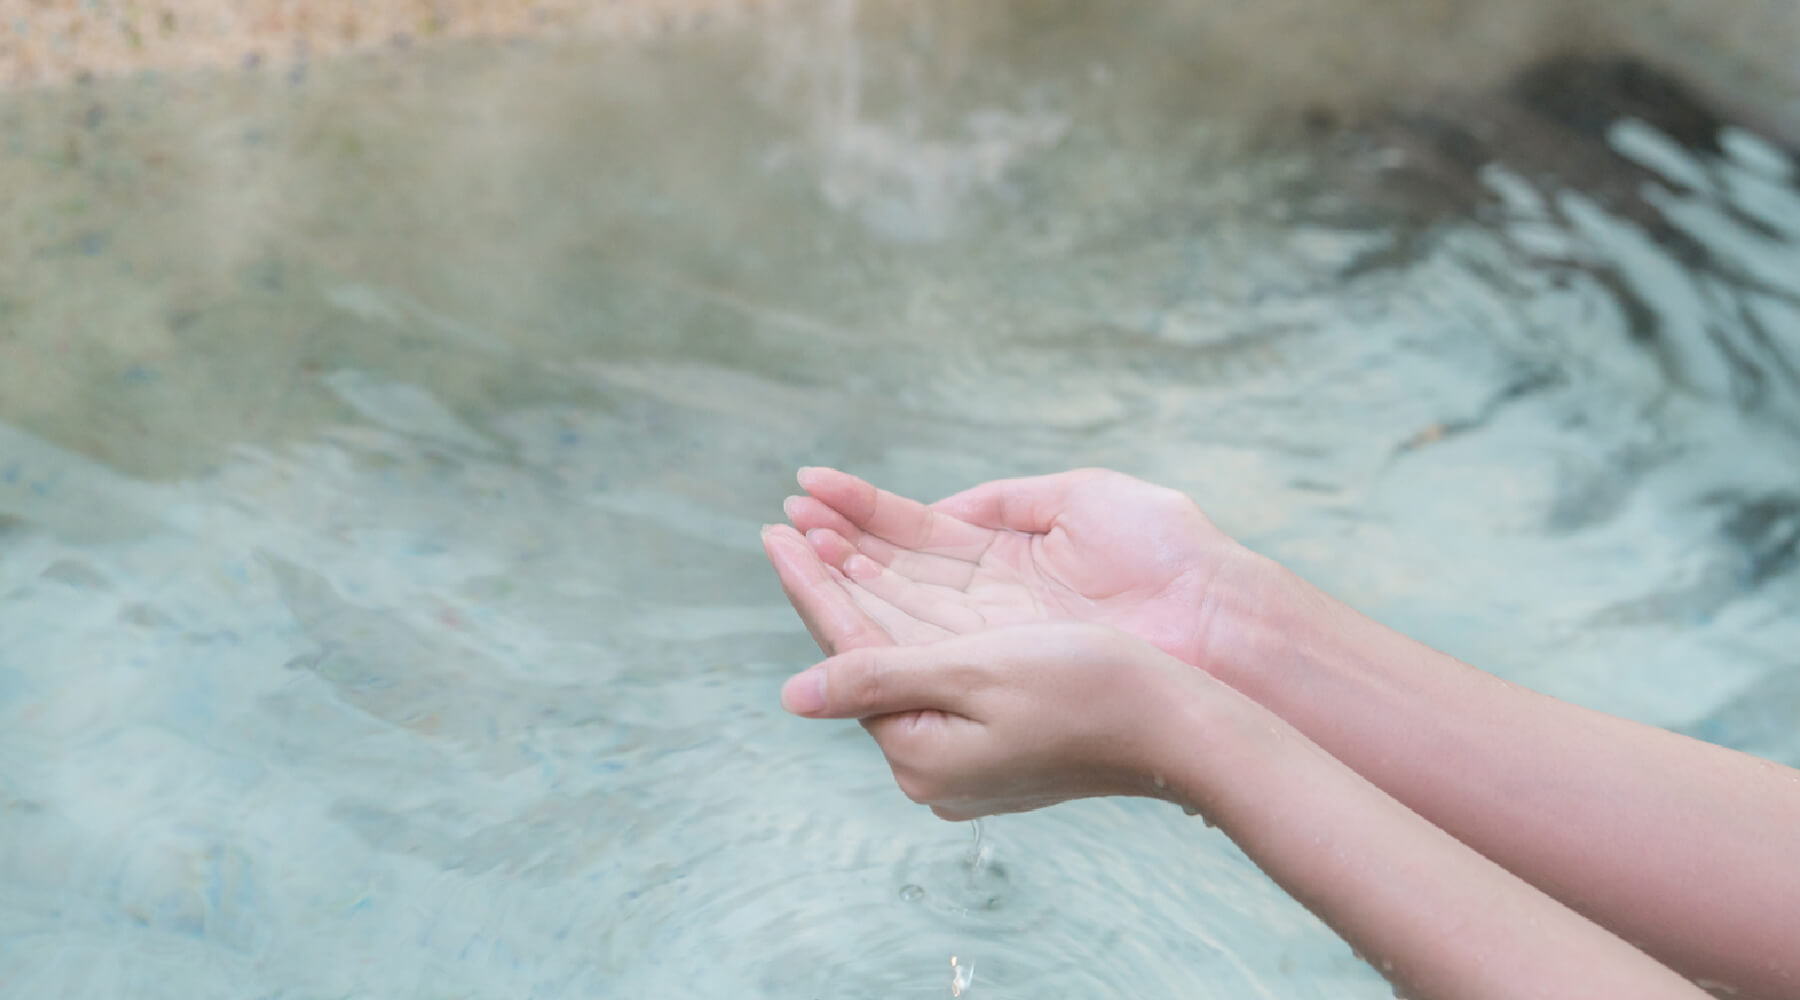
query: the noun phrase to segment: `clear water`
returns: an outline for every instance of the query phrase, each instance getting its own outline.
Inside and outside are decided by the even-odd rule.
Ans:
[[[1500,674],[1574,700],[1799,763],[1800,679],[1800,207],[1791,158],[1744,129],[1699,152],[1626,117],[1589,143],[1598,178],[1546,167],[1555,132],[1438,174],[1399,124],[1267,135],[1199,107],[1157,22],[1067,31],[1049,16],[955,14],[876,17],[625,46],[510,45],[394,54],[287,78],[153,80],[1,98],[0,298],[0,995],[88,997],[1387,997],[1386,985],[1213,831],[1149,802],[1086,802],[987,823],[980,841],[903,800],[860,729],[783,717],[776,687],[814,655],[762,564],[757,538],[802,463],[832,463],[927,497],[996,476],[1102,463],[1191,490],[1223,525],[1373,614]]]

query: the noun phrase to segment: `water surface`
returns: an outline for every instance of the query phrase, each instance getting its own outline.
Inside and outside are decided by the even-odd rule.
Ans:
[[[400,53],[283,76],[181,77],[5,97],[0,316],[0,993],[68,997],[1092,997],[1387,997],[1386,984],[1213,831],[1156,803],[1091,801],[989,823],[981,842],[904,801],[860,729],[782,716],[778,683],[815,656],[762,563],[758,541],[801,464],[837,464],[914,495],[937,496],[992,477],[1104,464],[1189,490],[1224,527],[1373,614],[1497,673],[1556,695],[1796,763],[1800,626],[1800,203],[1793,157],[1765,136],[1709,120],[1692,136],[1618,101],[1594,122],[1561,118],[1528,87],[1466,96],[1450,111],[1224,117],[1189,93],[1176,29],[1147,19],[1095,32],[1029,13],[831,18],[611,47],[522,43]]]

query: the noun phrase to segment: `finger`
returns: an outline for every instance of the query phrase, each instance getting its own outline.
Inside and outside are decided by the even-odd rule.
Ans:
[[[793,496],[783,502],[784,511],[796,528],[805,534],[828,563],[840,566],[844,558],[857,551],[908,576],[928,582],[963,588],[974,573],[975,563],[946,556],[909,550],[863,530],[819,499],[809,496]],[[842,539],[845,544],[821,547],[817,539],[821,534]]]
[[[827,528],[815,528],[805,532],[806,539],[823,561],[840,569],[849,558],[860,554],[859,549],[838,532]]]
[[[977,724],[962,716],[935,709],[919,709],[868,717],[861,721],[895,769],[897,780],[903,768],[917,763],[920,755],[944,749],[946,742],[968,732],[967,727]],[[917,789],[918,782],[903,782],[903,786],[911,784]]]
[[[864,533],[840,513],[824,502],[811,496],[789,496],[783,503],[783,511],[796,528],[804,534],[817,530],[831,530],[849,540],[855,541]]]
[[[803,538],[790,527],[770,526],[764,530],[763,541],[765,552],[776,572],[784,592],[821,649],[828,655],[864,647],[892,645],[893,638],[856,603],[833,570],[822,562]]]
[[[911,618],[934,625],[953,633],[967,633],[986,627],[987,623],[981,613],[970,605],[968,596],[959,590],[921,583],[900,574],[859,553],[849,555],[843,562],[840,570],[851,582]]]
[[[891,602],[867,589],[833,567],[831,574],[859,610],[870,620],[876,623],[898,644],[913,645],[938,641],[954,634],[937,623],[921,619],[897,607]]]
[[[839,566],[851,552],[858,551],[903,575],[922,582],[965,589],[973,578],[978,563],[941,554],[904,549],[878,536],[864,531],[824,502],[811,496],[794,496],[783,502],[784,511],[796,528],[805,534],[828,563]],[[845,544],[821,546],[817,538],[822,534],[842,539]]]
[[[833,509],[858,528],[903,548],[973,561],[978,559],[994,538],[992,532],[937,513],[923,504],[878,488],[856,477],[837,470],[821,468],[804,468],[798,475],[799,484],[813,497]]]
[[[1091,485],[1097,478],[1106,474],[1103,470],[1082,469],[1050,475],[997,480],[974,487],[932,504],[930,509],[949,518],[982,528],[1041,533],[1049,531],[1058,516],[1067,510],[1077,489]]]
[[[870,719],[872,733],[886,725],[871,718],[932,711],[967,719],[971,710],[977,668],[957,653],[955,641],[917,646],[901,646],[859,649],[833,657],[788,679],[781,690],[781,702],[788,711],[808,717]]]
[[[805,532],[808,541],[826,563],[842,569],[848,559],[859,554],[887,567],[903,577],[918,583],[946,587],[956,591],[965,590],[974,578],[978,564],[941,556],[899,550],[875,536],[864,534],[855,544],[831,528],[814,528]]]

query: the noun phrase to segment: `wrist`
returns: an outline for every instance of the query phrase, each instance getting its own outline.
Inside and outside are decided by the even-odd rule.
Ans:
[[[1135,786],[1130,793],[1164,800],[1181,806],[1191,814],[1205,814],[1211,822],[1224,777],[1241,768],[1243,759],[1256,756],[1259,741],[1267,741],[1280,721],[1224,681],[1146,644],[1141,649],[1138,674],[1131,682],[1142,692],[1142,705],[1129,730]]]
[[[1236,690],[1252,695],[1276,673],[1319,645],[1312,636],[1345,610],[1342,605],[1276,561],[1244,547],[1210,586],[1202,613],[1205,641],[1196,665]]]
[[[1277,793],[1268,776],[1278,772],[1287,750],[1297,750],[1291,726],[1214,676],[1184,665],[1180,675],[1165,686],[1144,740],[1152,748],[1145,772],[1154,789],[1146,794],[1179,806],[1190,815],[1204,818],[1207,827],[1229,824],[1233,795],[1242,798],[1246,784],[1260,789],[1256,796]]]

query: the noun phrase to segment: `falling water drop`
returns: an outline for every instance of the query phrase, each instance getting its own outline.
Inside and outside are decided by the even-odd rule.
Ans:
[[[993,846],[984,841],[982,822],[978,819],[971,822],[973,838],[965,863],[971,889],[973,889],[977,880],[983,877],[993,865]]]
[[[970,989],[975,973],[974,962],[959,963],[958,957],[953,955],[949,958],[952,971],[951,996],[960,997]]]
[[[990,911],[998,909],[1004,904],[1008,878],[1005,866],[996,862],[994,845],[985,839],[982,823],[978,820],[972,823],[973,840],[963,862],[964,884],[962,890],[965,911],[985,910]]]

